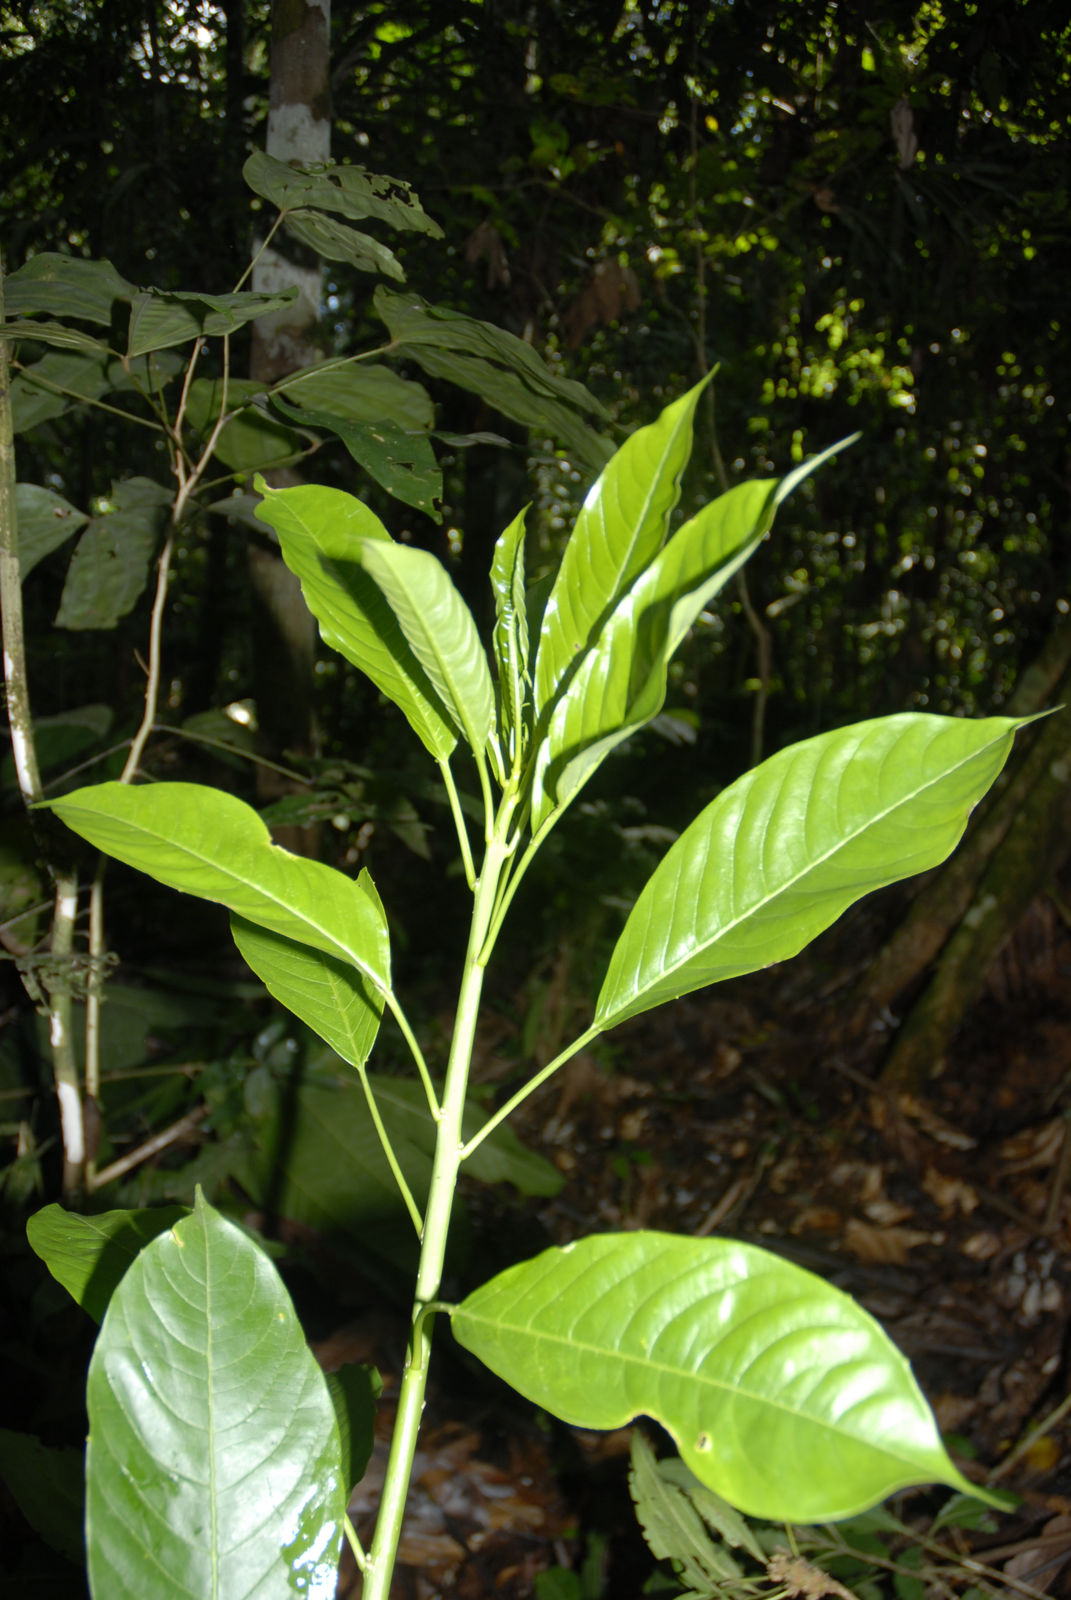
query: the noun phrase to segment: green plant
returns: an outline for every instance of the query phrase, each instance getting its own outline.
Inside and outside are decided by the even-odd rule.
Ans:
[[[495,677],[468,609],[434,556],[394,542],[367,506],[340,491],[311,486],[261,491],[257,515],[273,528],[325,639],[399,706],[439,769],[450,801],[473,908],[445,1077],[434,1076],[392,984],[387,921],[374,885],[276,848],[258,814],[233,796],[189,784],[97,785],[52,802],[52,811],[84,839],[169,886],[227,905],[237,948],[273,994],[355,1069],[420,1248],[410,1344],[378,1523],[369,1551],[355,1548],[368,1600],[387,1596],[416,1443],[436,1317],[447,1314],[456,1338],[528,1398],[574,1425],[610,1429],[644,1413],[665,1425],[695,1478],[745,1512],[799,1523],[847,1516],[910,1484],[934,1479],[977,1494],[950,1461],[907,1364],[859,1306],[811,1275],[749,1245],[640,1232],[590,1237],[508,1269],[455,1305],[441,1301],[443,1264],[458,1179],[519,1103],[601,1033],[667,999],[792,956],[862,894],[944,860],[1005,760],[1018,722],[903,715],[842,728],[781,751],[725,789],[673,844],[636,900],[613,951],[590,1024],[479,1126],[467,1108],[468,1073],[485,972],[515,892],[545,839],[613,748],[663,709],[669,660],[697,616],[766,536],[779,503],[823,456],[776,482],[742,482],[669,534],[701,384],[631,437],[606,466],[577,519],[538,626],[527,614],[523,514],[499,538],[493,561]],[[112,1214],[131,1263],[123,1273],[98,1217],[91,1228],[48,1209],[30,1222],[31,1241],[78,1299],[114,1282],[88,1378],[87,1543],[91,1583],[98,1596],[239,1595],[258,1594],[330,1594],[351,1476],[370,1443],[370,1378],[345,1462],[333,1406],[268,1256],[199,1197],[193,1212],[136,1251],[130,1228],[157,1228],[152,1216]],[[366,1068],[385,1010],[406,1038],[435,1138],[430,1176],[416,1185],[392,1141]],[[483,824],[475,848],[450,763],[462,743],[474,761]]]

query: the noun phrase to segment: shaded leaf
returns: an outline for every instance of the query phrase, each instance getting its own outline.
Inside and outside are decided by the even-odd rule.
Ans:
[[[88,522],[88,515],[72,506],[61,496],[50,490],[34,484],[19,483],[16,487],[16,510],[18,530],[19,571],[23,582],[38,563],[72,536]]]
[[[116,1210],[90,1215],[69,1212],[54,1203],[31,1215],[25,1228],[30,1246],[77,1303],[98,1323],[102,1320],[114,1290],[146,1244],[187,1215],[189,1207],[164,1207],[136,1210]]]
[[[741,1577],[742,1569],[725,1550],[714,1547],[697,1511],[685,1493],[662,1475],[653,1452],[639,1430],[634,1430],[630,1450],[629,1488],[644,1537],[656,1559],[673,1561],[682,1582],[701,1592],[711,1589],[717,1579]]]
[[[0,339],[11,341],[33,341],[50,347],[76,350],[106,355],[110,353],[106,342],[99,340],[79,329],[69,327],[61,323],[41,321],[11,321],[0,324]]]
[[[110,392],[135,390],[140,393],[158,389],[173,377],[181,362],[178,357],[164,353],[128,363],[108,355],[86,351],[72,351],[68,353],[51,353],[14,375],[11,386],[13,428],[16,433],[30,429],[81,404],[91,402]]]
[[[360,563],[365,542],[390,539],[380,520],[361,501],[341,491],[312,485],[272,491],[259,477],[255,485],[263,496],[258,515],[277,532],[285,562],[299,579],[307,606],[317,620],[323,641],[366,674],[387,698],[400,707],[423,744],[437,760],[445,760],[456,746],[457,736],[446,707],[406,639],[397,618],[376,583]]]
[[[336,1371],[326,1374],[326,1380],[339,1429],[344,1485],[347,1493],[362,1480],[374,1447],[375,1406],[383,1387],[381,1376],[374,1368],[349,1362]]]
[[[386,420],[363,423],[353,422],[332,412],[290,405],[279,395],[273,400],[277,408],[300,423],[334,433],[357,462],[392,496],[426,514],[438,523],[442,515],[436,504],[442,493],[442,475],[428,436],[425,432],[412,432]]]
[[[935,1480],[969,1490],[941,1445],[935,1421],[905,1361],[875,1321],[845,1294],[779,1257],[740,1243],[639,1231],[584,1239],[509,1269],[469,1296],[452,1314],[453,1331],[460,1342],[527,1398],[574,1426],[611,1430],[644,1413],[662,1424],[675,1440],[685,1461],[700,1480],[749,1515],[801,1523],[845,1517],[907,1485]]]
[[[86,1559],[83,1533],[84,1495],[83,1491],[84,1451],[78,1448],[48,1446],[35,1436],[0,1428],[0,1477],[26,1520],[48,1545],[81,1567]]]
[[[153,289],[140,292],[134,298],[129,326],[127,355],[132,357],[190,342],[199,336],[220,336],[232,333],[247,323],[270,312],[281,310],[294,303],[298,295],[296,286],[274,293],[244,292],[216,295],[193,292],[166,292]]]
[[[342,358],[305,368],[283,379],[272,390],[273,400],[283,395],[291,404],[329,411],[351,422],[367,423],[388,420],[409,431],[429,431],[435,418],[431,398],[421,385],[401,377],[386,367]]]
[[[57,626],[75,630],[111,628],[132,609],[148,582],[149,567],[172,498],[167,487],[147,478],[136,477],[114,484],[107,510],[91,518],[73,553],[55,622]]]
[[[107,260],[89,261],[54,252],[40,252],[4,279],[5,307],[9,316],[47,315],[65,319],[71,317],[107,326],[112,322],[114,303],[131,301],[137,288],[125,280]]]
[[[596,1023],[606,1029],[663,1001],[793,956],[864,894],[940,863],[961,838],[970,812],[1004,765],[1019,720],[1004,718],[971,720],[905,713],[835,730],[779,752],[724,790],[676,841],[640,894],[614,950],[596,1007]]]
[[[442,702],[474,751],[481,756],[490,738],[494,719],[494,697],[488,662],[471,613],[440,561],[430,553],[389,541],[365,540],[361,549],[361,563],[385,596],[410,647]]]
[[[107,783],[84,788],[48,804],[71,829],[104,851],[173,888],[214,901],[266,929],[311,946],[361,969],[381,993],[389,989],[390,958],[387,929],[379,902],[349,878],[322,863],[295,856],[272,843],[266,824],[251,807],[229,794],[200,785],[164,782],[142,787]]]
[[[295,1590],[318,1596],[334,1593],[345,1498],[338,1427],[325,1380],[309,1351],[288,1295],[272,1264],[259,1246],[208,1206],[199,1193],[194,1213],[145,1248],[115,1291],[89,1369],[86,1533],[91,1587],[109,1600],[190,1600],[190,1596],[257,1596],[259,1600],[292,1600]]]
[[[347,262],[358,270],[377,273],[403,283],[406,275],[392,251],[370,236],[313,210],[299,209],[286,212],[286,228],[289,233],[308,248],[327,259]]]
[[[240,473],[275,467],[302,456],[307,447],[300,435],[267,412],[264,404],[265,386],[252,380],[230,380],[227,389],[227,412],[238,411],[222,428],[215,442],[214,455],[225,464]],[[190,386],[187,413],[188,424],[205,440],[217,421],[223,401],[222,383],[217,379],[197,379]]]
[[[334,212],[352,220],[377,219],[400,231],[416,231],[434,238],[442,238],[442,229],[425,213],[408,182],[369,172],[359,165],[328,163],[304,166],[279,160],[259,151],[250,156],[243,167],[243,178],[250,188],[285,212],[304,206]]]

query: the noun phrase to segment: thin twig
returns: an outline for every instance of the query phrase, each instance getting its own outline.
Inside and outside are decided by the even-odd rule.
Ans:
[[[185,1116],[126,1155],[96,1173],[91,1186],[95,1191],[120,1178],[194,1129],[208,1114],[209,1109],[205,1104],[195,1108]]]

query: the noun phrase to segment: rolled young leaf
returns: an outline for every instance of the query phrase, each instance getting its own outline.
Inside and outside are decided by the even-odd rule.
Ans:
[[[614,950],[597,1003],[595,1022],[604,1029],[667,1000],[792,957],[866,893],[936,865],[949,855],[962,835],[970,812],[1000,771],[1021,721],[1003,717],[975,720],[908,713],[837,729],[781,751],[725,789],[675,842],[638,897]]]
[[[525,579],[525,507],[496,540],[490,576],[495,605],[496,619],[493,634],[493,646],[498,673],[502,728],[511,761],[517,765],[522,758],[525,739],[525,711],[529,673],[529,641]]]
[[[612,1430],[643,1414],[661,1423],[674,1438],[687,1465],[704,1484],[749,1515],[804,1524],[849,1516],[908,1485],[936,1480],[991,1500],[962,1477],[943,1450],[934,1418],[904,1359],[874,1320],[847,1296],[806,1271],[754,1246],[639,1231],[588,1238],[544,1253],[496,1276],[452,1311],[452,1329],[458,1340],[523,1395],[573,1426]]]
[[[68,826],[102,850],[175,889],[218,902],[248,921],[358,967],[382,994],[390,988],[390,957],[388,932],[381,905],[358,884],[324,864],[293,855],[272,843],[266,824],[249,805],[221,791],[195,784],[161,783],[141,788],[107,782],[79,790],[49,804]]]
[[[429,752],[439,761],[447,759],[457,744],[457,735],[446,707],[410,646],[395,615],[372,576],[359,563],[365,541],[390,541],[390,536],[377,517],[358,499],[338,490],[309,485],[274,491],[259,477],[254,481],[262,498],[257,515],[276,530],[285,562],[300,580],[305,601],[318,623],[323,641],[366,674],[387,698],[398,705]]]
[[[144,1248],[112,1296],[89,1370],[86,1535],[91,1587],[98,1600],[190,1600],[190,1596],[253,1596],[261,1600],[291,1600],[296,1591],[323,1600],[334,1594],[346,1492],[338,1427],[325,1380],[309,1350],[289,1297],[269,1258],[247,1235],[208,1206],[199,1192],[194,1213]]]

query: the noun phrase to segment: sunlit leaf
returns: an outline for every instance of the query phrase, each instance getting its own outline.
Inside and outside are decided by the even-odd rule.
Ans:
[[[801,1523],[844,1517],[910,1484],[939,1481],[963,1490],[970,1487],[947,1457],[933,1417],[904,1359],[874,1320],[846,1295],[779,1257],[740,1243],[640,1231],[587,1238],[506,1270],[469,1296],[451,1315],[457,1339],[528,1399],[574,1426],[613,1430],[644,1414],[663,1424],[697,1478],[749,1515]]]
[[[117,1210],[89,1215],[67,1211],[57,1204],[50,1204],[32,1215],[26,1223],[27,1241],[55,1278],[95,1321],[101,1322],[114,1289],[147,1243],[188,1214],[188,1207],[163,1207],[135,1210]]]
[[[267,1256],[250,1238],[197,1197],[195,1212],[143,1249],[112,1297],[89,1367],[86,1536],[91,1589],[102,1600],[190,1600],[190,1596],[257,1596],[259,1600],[290,1600],[296,1591],[324,1600],[334,1594],[345,1500],[339,1433],[325,1379],[309,1351],[287,1292]]]
[[[446,707],[407,640],[394,613],[372,576],[360,564],[363,545],[369,541],[390,539],[380,520],[359,500],[338,490],[311,485],[273,491],[258,477],[255,485],[263,496],[257,515],[277,532],[285,562],[300,580],[306,604],[318,623],[323,641],[364,672],[386,697],[398,705],[427,749],[439,760],[445,760],[457,744],[457,735]]]
[[[217,902],[250,921],[358,967],[381,993],[389,990],[390,968],[388,933],[380,905],[360,885],[329,866],[290,853],[272,843],[266,824],[250,806],[225,792],[194,784],[164,782],[142,787],[107,783],[84,788],[49,804],[67,825],[100,849],[173,888]]]
[[[606,1029],[663,1001],[795,955],[863,894],[936,865],[948,856],[962,835],[970,812],[1004,765],[1019,721],[1000,717],[975,721],[922,714],[903,714],[840,728],[779,752],[724,790],[675,842],[639,896],[614,950],[596,1008],[596,1022]]]
[[[496,541],[490,576],[496,611],[493,644],[498,674],[503,735],[509,740],[511,756],[518,761],[523,754],[525,735],[525,708],[529,676],[529,643],[525,583],[525,511],[521,511]]]
[[[165,485],[139,476],[114,484],[107,509],[91,518],[76,547],[69,566],[55,625],[73,630],[110,629],[131,610],[146,586],[151,561],[171,502],[171,493]]]

